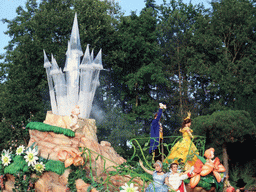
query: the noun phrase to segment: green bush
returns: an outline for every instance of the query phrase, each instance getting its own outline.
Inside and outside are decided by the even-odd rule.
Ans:
[[[233,167],[230,168],[230,172],[229,177],[230,175],[230,181],[231,185],[237,187],[238,189],[237,182],[239,179],[243,179],[246,184],[245,188],[250,188],[250,187],[255,185],[256,184],[256,180],[253,177],[255,173],[255,161],[253,162],[249,162],[246,164],[242,166],[238,164]]]

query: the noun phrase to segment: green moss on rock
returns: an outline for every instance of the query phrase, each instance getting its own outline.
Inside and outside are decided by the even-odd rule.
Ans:
[[[51,171],[59,175],[62,175],[64,172],[66,168],[65,167],[64,163],[60,161],[48,160],[46,164],[45,165],[45,171]]]
[[[72,130],[59,127],[50,125],[40,122],[31,122],[27,124],[26,128],[33,130],[36,130],[44,132],[53,132],[57,134],[62,134],[69,137],[75,137],[75,132],[72,131]]]

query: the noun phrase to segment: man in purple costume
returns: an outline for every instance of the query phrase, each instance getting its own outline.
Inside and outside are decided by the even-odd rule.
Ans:
[[[161,160],[161,155],[160,157],[159,149],[157,149],[159,144],[159,135],[161,138],[160,134],[160,130],[162,133],[162,128],[159,121],[162,115],[163,109],[167,106],[160,103],[159,105],[159,109],[158,113],[155,114],[154,118],[153,122],[152,120],[150,135],[151,134],[150,146],[149,153],[152,153],[153,151],[153,156],[155,161],[157,160]]]

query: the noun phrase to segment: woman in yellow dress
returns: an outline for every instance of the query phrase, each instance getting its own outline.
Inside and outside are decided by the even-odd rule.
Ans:
[[[188,113],[188,115],[184,120],[182,124],[182,128],[179,130],[182,134],[183,138],[180,140],[172,147],[171,151],[167,157],[164,161],[164,162],[168,163],[168,159],[171,160],[175,160],[173,161],[177,163],[178,158],[179,159],[182,159],[182,163],[185,163],[185,165],[184,169],[187,170],[191,168],[195,163],[197,159],[196,153],[197,154],[199,154],[196,147],[192,141],[191,142],[191,137],[192,139],[194,138],[192,134],[193,130],[191,128],[190,130],[191,122],[191,118],[190,120],[191,113]]]

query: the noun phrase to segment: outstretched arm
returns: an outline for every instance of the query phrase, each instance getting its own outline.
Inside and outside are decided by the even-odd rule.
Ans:
[[[160,108],[159,106],[159,111],[158,111],[156,119],[155,118],[152,122],[152,126],[154,130],[155,134],[157,132],[159,132],[158,126],[157,126],[159,123],[160,119],[162,115],[163,109],[165,108],[166,110],[166,105],[161,104]]]
[[[189,128],[187,131],[190,137],[193,138],[194,138],[194,137],[191,132]]]
[[[139,160],[140,165],[145,172],[151,175],[153,175],[153,171],[151,171],[145,168],[141,160]]]
[[[158,114],[156,118],[157,123],[158,123],[162,115],[163,109],[159,108]]]

